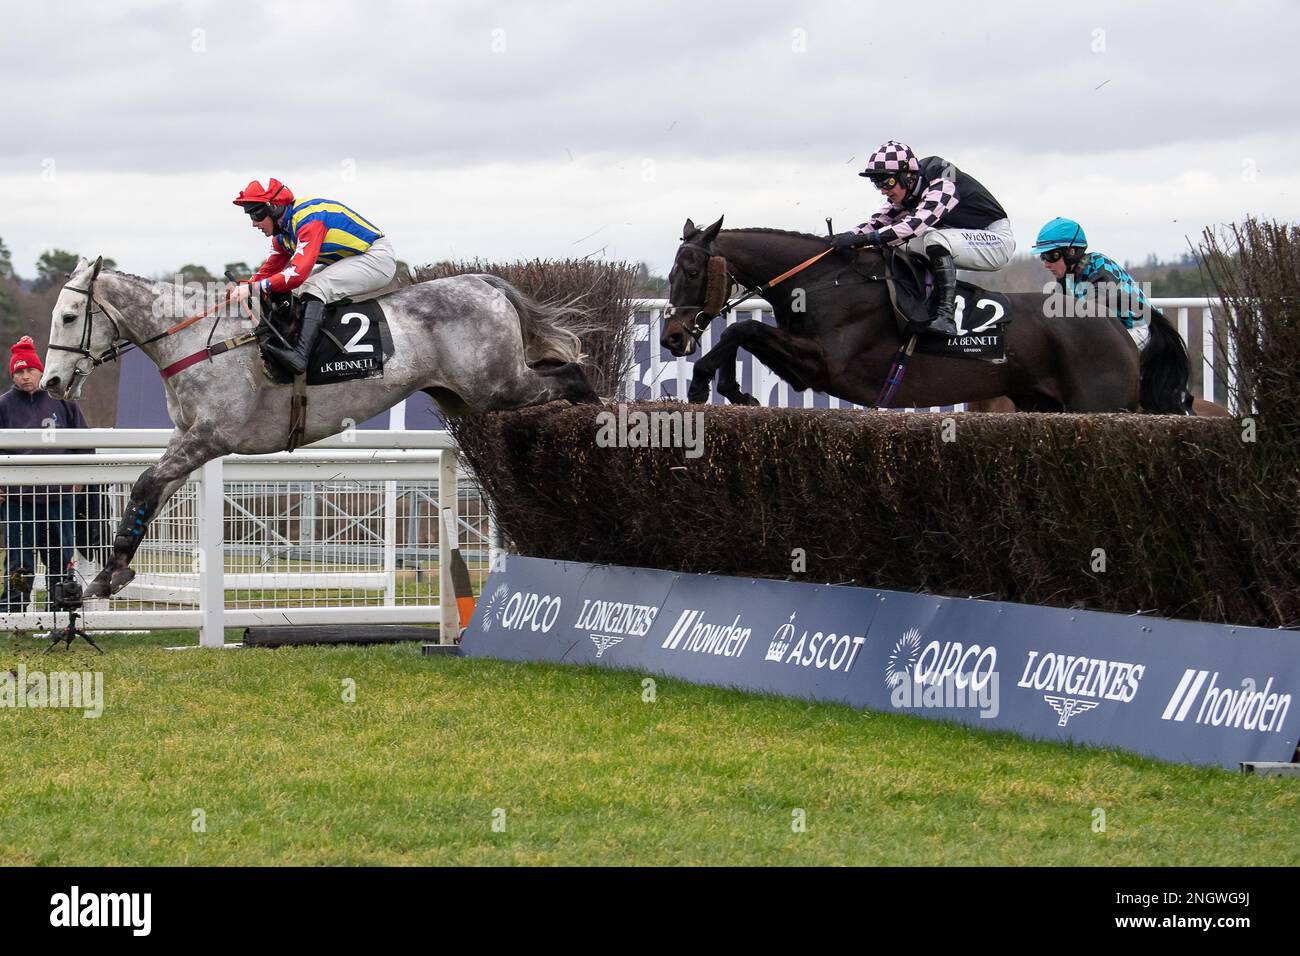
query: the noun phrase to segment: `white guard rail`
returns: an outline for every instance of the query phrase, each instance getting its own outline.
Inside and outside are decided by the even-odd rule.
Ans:
[[[634,367],[624,382],[623,397],[627,400],[654,400],[684,396],[690,381],[692,363],[716,343],[725,328],[747,318],[774,324],[769,303],[753,297],[710,324],[701,338],[702,349],[690,357],[672,358],[659,345],[666,299],[640,299],[634,304]],[[1235,410],[1235,387],[1230,360],[1216,373],[1216,355],[1224,358],[1226,345],[1216,337],[1214,311],[1223,308],[1219,298],[1152,298],[1152,304],[1174,322],[1187,345],[1192,364],[1190,384],[1195,396],[1227,404]],[[862,408],[861,406],[806,390],[800,396],[749,353],[741,352],[736,359],[737,377],[746,391],[755,396],[761,405],[776,407]],[[964,410],[965,405],[930,407],[929,411]],[[719,403],[725,401],[714,392],[712,401]]]
[[[155,519],[133,565],[138,577],[113,600],[86,601],[83,619],[89,630],[199,628],[201,647],[223,646],[223,628],[273,624],[407,623],[438,624],[442,643],[453,643],[460,634],[449,557],[462,528],[456,447],[447,432],[355,430],[288,453],[218,458],[196,471]],[[94,486],[114,501],[113,513],[104,517],[110,535],[119,520],[127,489],[160,455],[174,432],[164,429],[0,429],[0,485],[16,503],[22,493],[49,500],[71,486]],[[57,623],[35,593],[48,590],[48,577],[36,574],[30,602],[18,609],[0,601],[0,629],[42,631]],[[398,594],[398,486],[409,498],[403,533],[429,556],[416,562],[415,583]],[[225,540],[226,528],[239,520],[258,530],[261,540],[236,546]],[[266,517],[254,502],[291,493],[295,503],[284,513]],[[351,539],[335,530],[332,541],[318,542],[310,535],[330,519],[353,533]],[[365,562],[364,568],[330,569],[316,552],[332,548],[341,563]],[[77,576],[88,580],[100,567],[78,556]],[[290,520],[309,540],[290,540],[282,529]],[[232,569],[232,552],[241,549],[257,553]],[[247,589],[252,598],[231,603],[231,589]],[[436,538],[437,592],[431,589],[431,569]],[[8,511],[0,546],[10,547]],[[227,491],[226,484],[245,487],[246,499]],[[11,449],[37,449],[43,454],[14,454]],[[279,570],[266,568],[274,551]],[[311,573],[296,573],[298,565],[311,567]],[[223,574],[203,573],[210,568],[223,568]],[[486,541],[486,515],[480,515]]]

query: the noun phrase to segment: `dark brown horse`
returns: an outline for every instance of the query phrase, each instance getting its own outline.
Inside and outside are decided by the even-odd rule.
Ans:
[[[1150,338],[1141,355],[1120,321],[1109,317],[1072,318],[1048,316],[1043,294],[1013,294],[1006,336],[1006,363],[914,353],[902,383],[889,404],[894,407],[948,405],[1008,395],[1019,409],[1030,411],[1117,412],[1143,410],[1183,415],[1189,366],[1185,347],[1175,328],[1157,313],[1152,320]],[[740,389],[735,373],[736,351],[745,348],[797,390],[811,388],[858,404],[874,405],[902,342],[885,282],[873,277],[883,275],[880,251],[869,249],[855,253],[832,253],[764,294],[775,312],[776,328],[756,320],[739,321],[725,330],[714,348],[696,362],[688,396],[691,402],[706,402],[716,374],[720,393],[736,404],[758,404]],[[722,219],[704,229],[687,220],[669,279],[669,307],[665,314],[661,344],[676,356],[693,353],[699,333],[715,316],[732,278],[745,287],[757,287],[828,248],[824,237],[769,229],[721,230]]]

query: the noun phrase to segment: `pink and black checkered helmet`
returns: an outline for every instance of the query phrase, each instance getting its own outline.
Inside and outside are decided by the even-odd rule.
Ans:
[[[865,170],[858,175],[873,178],[891,174],[918,173],[920,167],[915,155],[910,147],[900,142],[890,141],[881,146],[870,156]]]

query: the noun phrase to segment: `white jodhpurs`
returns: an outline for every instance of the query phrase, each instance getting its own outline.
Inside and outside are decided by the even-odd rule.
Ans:
[[[977,271],[996,271],[1007,264],[1015,253],[1016,244],[1008,219],[993,221],[986,230],[940,227],[927,230],[908,241],[904,246],[910,251],[922,256],[928,256],[927,249],[934,245],[941,245],[951,253],[956,268]]]
[[[398,264],[391,243],[386,237],[381,237],[372,243],[367,251],[317,268],[307,280],[302,283],[297,292],[314,296],[327,303],[348,299],[355,301],[370,298],[386,289],[394,280]]]

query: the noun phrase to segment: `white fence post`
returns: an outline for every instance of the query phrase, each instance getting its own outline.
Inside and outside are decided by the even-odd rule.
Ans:
[[[455,524],[459,517],[457,480],[458,464],[456,451],[443,448],[440,453],[439,478],[439,591],[439,643],[446,644],[454,643],[460,635],[460,630],[454,584],[451,567],[451,550],[459,534]]]
[[[649,349],[648,363],[650,387],[649,400],[658,400],[661,396],[661,389],[660,378],[662,374],[660,352],[661,347],[658,340],[660,332],[659,324],[660,308],[651,308],[649,312],[647,332]]]
[[[387,482],[406,482],[426,488],[436,479],[429,469],[439,467],[440,449],[454,444],[447,432],[365,432],[326,439],[291,454],[231,455],[192,472],[178,497],[154,515],[150,533],[134,562],[136,577],[113,601],[87,601],[85,622],[88,629],[198,629],[198,646],[222,646],[226,627],[352,623],[437,624],[441,612],[435,583],[422,574],[412,592],[402,593],[393,574],[393,603],[384,600],[388,584],[380,568],[385,550],[375,520],[383,519],[391,542],[395,525],[372,504]],[[173,434],[169,429],[59,429],[53,435],[53,454],[33,455],[7,452],[41,445],[46,439],[41,429],[0,429],[0,486],[82,484],[101,486],[108,510],[102,521],[115,520],[140,472],[156,462]],[[299,487],[307,496],[342,481],[363,482],[368,490],[362,514],[341,509],[326,495],[318,499],[316,534],[312,534],[310,508],[303,514],[292,498]],[[31,629],[45,623],[36,611],[0,611],[0,627]],[[428,554],[421,544],[425,528],[439,516],[431,513],[406,536],[405,548]],[[458,501],[458,477],[444,483],[444,493]],[[448,584],[443,598],[454,608],[454,587]],[[99,569],[82,561],[82,574],[88,578]],[[478,539],[460,523],[460,538]],[[353,540],[353,527],[366,528],[361,540]],[[92,454],[72,454],[78,448],[94,449]]]
[[[1215,352],[1214,323],[1211,308],[1207,305],[1202,311],[1202,359],[1203,367],[1202,396],[1206,401],[1215,402]]]
[[[1217,391],[1215,379],[1215,321],[1211,309],[1224,306],[1219,298],[1185,298],[1159,297],[1151,300],[1152,306],[1168,313],[1175,309],[1177,328],[1187,347],[1190,362],[1200,360],[1203,380],[1201,397],[1214,402]],[[738,376],[743,381],[744,362],[748,361],[751,372],[751,391],[763,406],[808,407],[815,402],[810,392],[797,400],[789,387],[751,355],[746,359],[738,353],[736,357]],[[635,301],[630,321],[640,326],[637,311],[649,311],[646,367],[651,381],[650,399],[660,399],[660,379],[667,370],[662,359],[658,333],[661,315],[667,307],[666,299],[640,299]],[[693,360],[674,359],[674,371],[679,387],[679,398],[684,398],[684,389],[692,374]],[[1189,313],[1191,309],[1202,309],[1202,330],[1197,342],[1190,337]],[[771,306],[761,300],[750,300],[743,304],[752,317],[761,321],[764,309]],[[1225,372],[1229,392],[1224,401],[1233,402],[1235,385],[1231,364]],[[637,376],[643,373],[640,363],[634,365],[628,380],[630,394],[635,394]],[[860,407],[831,396],[827,403],[830,408]],[[740,315],[738,306],[726,317],[725,325],[734,324]],[[702,343],[701,356],[713,341],[711,326]],[[1225,340],[1225,348],[1231,357],[1232,343]],[[956,405],[953,411],[964,410],[964,405]],[[930,411],[943,411],[937,406]]]
[[[385,605],[391,607],[396,605],[396,562],[395,558],[397,531],[397,502],[396,481],[384,481],[383,544],[383,568],[385,583]]]
[[[198,509],[199,588],[198,599],[201,624],[199,642],[202,647],[224,647],[224,507],[222,458],[217,458],[201,466]]]

